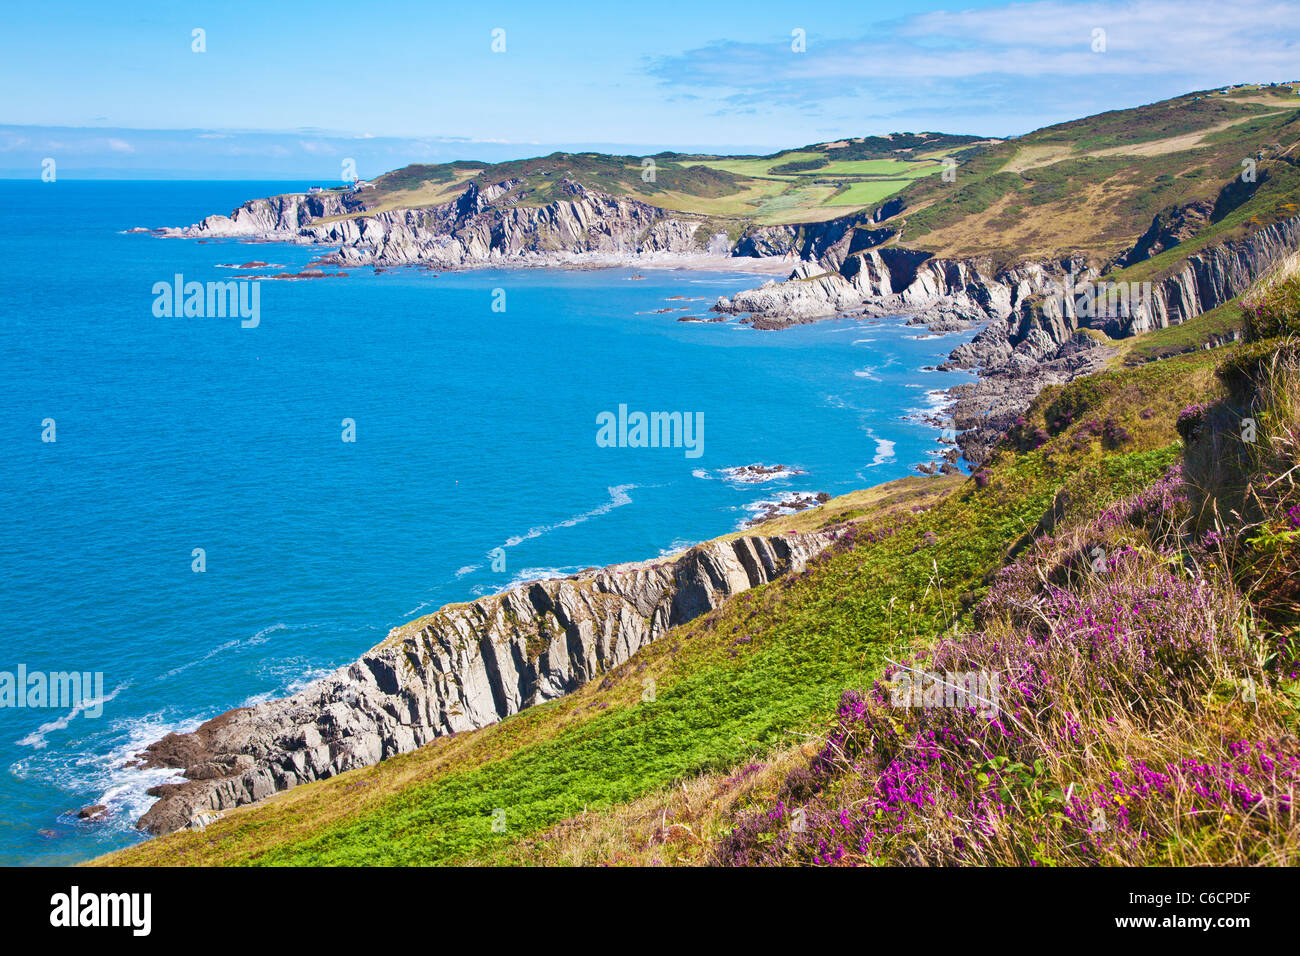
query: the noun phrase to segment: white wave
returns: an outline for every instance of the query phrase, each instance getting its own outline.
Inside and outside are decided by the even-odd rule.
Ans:
[[[875,439],[876,443],[876,453],[871,463],[872,466],[875,466],[892,462],[895,460],[894,452],[895,446],[895,442],[883,439]]]
[[[694,547],[697,542],[687,539],[677,539],[667,548],[659,550],[658,557],[670,557],[678,555]]]
[[[537,526],[520,535],[509,538],[502,547],[514,547],[527,540],[533,539],[556,530],[575,526],[588,520],[606,514],[614,509],[631,503],[632,499],[628,492],[636,488],[636,484],[626,484],[608,488],[611,500],[596,508],[552,525]]]
[[[156,799],[145,791],[161,783],[173,782],[184,777],[181,769],[124,767],[125,763],[132,760],[150,744],[172,733],[189,733],[204,721],[196,719],[161,724],[145,719],[126,722],[116,746],[104,755],[90,755],[78,768],[89,774],[90,781],[100,787],[100,796],[96,802],[109,807],[110,817],[117,826],[134,828],[135,820],[146,812]]]
[[[95,709],[112,700],[124,689],[129,686],[129,682],[120,685],[104,696],[80,701],[64,715],[41,725],[34,731],[17,741],[17,745],[40,749],[46,746],[46,738],[52,732],[66,728],[76,717],[86,710]]]
[[[292,696],[298,693],[314,682],[333,673],[335,669],[324,667],[308,669],[302,676],[288,684],[285,690],[285,696]]]
[[[183,777],[181,769],[127,767],[147,746],[170,733],[190,733],[204,721],[198,718],[170,720],[159,714],[150,714],[142,717],[127,718],[114,722],[81,752],[60,748],[42,751],[14,763],[9,770],[22,779],[37,778],[67,794],[70,801],[105,805],[109,813],[96,826],[137,837],[134,822],[157,800],[146,791],[162,783],[176,782]],[[80,822],[70,815],[63,815],[60,819],[74,825]]]
[[[245,642],[247,646],[254,646],[264,643],[268,638],[270,634],[289,629],[287,624],[280,623],[276,623],[260,630]]]
[[[907,419],[923,424],[930,425],[936,416],[947,411],[954,404],[954,400],[942,389],[937,390],[928,390],[925,394],[925,401],[923,405],[911,407]]]
[[[566,578],[584,569],[575,565],[571,567],[543,567],[520,569],[507,584],[503,586],[496,584],[481,584],[470,590],[477,597],[485,597],[538,581]]]
[[[201,664],[220,654],[241,646],[255,646],[266,642],[270,634],[287,629],[288,625],[278,622],[260,630],[248,639],[237,639],[226,642],[211,650],[202,657],[176,667],[159,676],[158,680],[167,680],[193,667]]]
[[[248,696],[240,706],[253,707],[266,701],[284,697],[291,697],[315,681],[334,672],[337,668],[325,666],[305,666],[301,661],[289,664],[295,676],[286,682],[280,677],[277,687]]]
[[[775,465],[771,467],[779,470],[763,472],[757,472],[749,469],[759,469],[768,467],[763,463],[759,462],[751,465],[727,467],[719,470],[718,475],[726,482],[737,485],[745,485],[765,483],[776,480],[785,480],[791,477],[805,475],[806,471],[794,466]]]

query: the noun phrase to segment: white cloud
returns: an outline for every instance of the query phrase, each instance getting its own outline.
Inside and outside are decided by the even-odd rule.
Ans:
[[[1064,102],[1071,94],[1142,90],[1155,78],[1167,78],[1171,93],[1255,79],[1266,81],[1300,78],[1300,3],[1293,0],[1143,0],[1075,3],[1041,0],[978,9],[922,13],[875,25],[868,36],[848,40],[809,35],[805,54],[792,53],[787,41],[764,43],[721,43],[652,62],[650,72],[669,86],[708,92],[729,110],[774,103],[823,105],[829,100],[873,95],[895,109],[929,102],[940,109],[992,96],[1022,106],[1050,98]],[[1094,30],[1105,30],[1105,52],[1093,52]]]

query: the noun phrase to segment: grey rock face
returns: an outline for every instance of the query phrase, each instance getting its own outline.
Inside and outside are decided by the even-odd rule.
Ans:
[[[775,328],[840,314],[875,316],[913,313],[919,324],[984,321],[1009,315],[1018,296],[1032,295],[1046,287],[1053,275],[1045,266],[1030,265],[996,276],[986,264],[976,260],[932,260],[927,254],[894,248],[870,249],[850,255],[836,268],[821,259],[820,268],[804,262],[785,282],[772,281],[718,300],[712,310],[730,314],[748,314],[756,326]]]
[[[210,216],[193,226],[163,231],[169,234],[195,238],[260,238],[297,241],[301,230],[315,219],[349,214],[350,208],[357,205],[356,201],[336,192],[313,194],[288,194],[271,198],[250,200],[227,216],[221,215]]]
[[[227,712],[188,734],[171,734],[147,748],[144,766],[183,768],[186,781],[152,789],[160,799],[136,825],[159,834],[190,826],[202,814],[250,803],[305,782],[324,778],[418,748],[439,736],[484,727],[537,703],[559,698],[626,660],[676,626],[714,609],[731,596],[801,569],[833,539],[829,533],[762,537],[754,535],[704,543],[678,557],[614,566],[564,579],[537,581],[491,597],[451,606],[391,631],[386,640],[359,659],[290,697]]]
[[[819,269],[806,262],[784,282],[772,282],[719,299],[712,309],[721,313],[748,314],[767,329],[839,314],[873,315],[914,314],[917,324],[968,322],[991,323],[978,338],[953,354],[956,364],[988,366],[988,359],[1008,358],[1014,349],[1044,333],[1055,348],[1065,344],[1079,328],[1095,328],[1116,339],[1184,322],[1239,295],[1300,244],[1300,216],[1260,229],[1243,240],[1224,243],[1191,255],[1178,272],[1153,284],[1150,296],[1135,293],[1101,315],[1081,314],[1073,296],[1060,294],[1068,275],[1076,283],[1097,280],[1097,272],[1084,262],[1030,263],[996,272],[981,260],[939,260],[892,248],[869,249],[851,255],[837,266],[822,258]],[[1174,242],[1166,230],[1157,237],[1142,237],[1145,243]]]
[[[953,350],[952,360],[955,365],[980,368],[978,384],[953,391],[955,427],[963,431],[958,440],[968,461],[980,462],[998,438],[1028,406],[1044,384],[1066,382],[1097,369],[1112,351],[1092,340],[1081,330],[1098,329],[1111,338],[1121,338],[1185,322],[1243,293],[1300,244],[1300,216],[1260,229],[1243,240],[1221,244],[1189,256],[1176,273],[1151,284],[1149,292],[1120,302],[1118,308],[1103,315],[1080,315],[1076,298],[1058,296],[1043,300],[1020,295],[1010,313],[996,318],[971,341]]]

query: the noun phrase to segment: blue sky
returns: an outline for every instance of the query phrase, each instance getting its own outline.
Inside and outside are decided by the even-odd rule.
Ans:
[[[335,176],[342,158],[354,158],[363,177],[413,161],[527,156],[560,148],[650,152],[665,148],[752,152],[864,134],[921,129],[1009,136],[1061,120],[1232,82],[1300,79],[1300,0],[1167,0],[914,3],[670,2],[446,3],[138,2],[111,6],[98,1],[9,5],[0,45],[0,175],[35,176],[45,155],[59,159],[60,175],[192,175],[222,178]],[[192,51],[195,28],[205,30],[206,52]],[[504,29],[505,52],[492,52],[493,30]],[[795,30],[803,30],[805,50],[792,50]],[[1097,30],[1105,31],[1105,51],[1093,50]]]

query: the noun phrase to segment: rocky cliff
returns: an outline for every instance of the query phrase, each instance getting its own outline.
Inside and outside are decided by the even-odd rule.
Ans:
[[[673,213],[637,200],[613,197],[565,179],[558,186],[564,198],[542,205],[519,205],[512,192],[520,183],[510,180],[484,185],[472,181],[456,199],[438,205],[359,214],[360,200],[346,194],[286,195],[249,201],[229,215],[212,216],[193,226],[166,231],[167,235],[206,238],[253,238],[339,246],[323,260],[342,265],[428,265],[442,270],[487,265],[547,265],[567,262],[579,255],[732,254],[733,244],[724,233],[713,230],[705,217]]]
[[[161,799],[139,820],[138,827],[160,834],[202,823],[206,814],[257,801],[274,793],[412,750],[442,735],[484,727],[534,704],[561,697],[624,661],[674,627],[718,607],[726,598],[802,568],[833,539],[832,533],[777,536],[745,536],[704,543],[675,558],[618,565],[564,579],[532,582],[495,596],[449,607],[396,629],[357,662],[315,682],[294,696],[231,711],[186,734],[170,734],[141,755],[146,766],[182,768],[186,780],[149,791]]]
[[[865,240],[842,239],[821,262],[802,262],[785,281],[773,281],[716,301],[713,311],[743,315],[757,328],[778,328],[836,315],[857,316],[906,314],[940,332],[984,325],[974,339],[954,349],[947,367],[978,368],[980,382],[953,389],[948,425],[960,432],[958,442],[967,460],[977,464],[1046,383],[1061,383],[1098,369],[1113,352],[1089,330],[1115,340],[1185,322],[1238,296],[1300,245],[1299,215],[1259,229],[1241,239],[1219,243],[1192,254],[1154,279],[1133,283],[1101,281],[1098,268],[1082,260],[1024,264],[1000,270],[979,259],[945,260],[894,247],[852,249]],[[1204,220],[1204,209],[1189,209],[1158,219],[1125,258],[1137,261],[1178,243],[1191,222]],[[833,260],[838,250],[846,253],[837,265]]]
[[[1040,332],[1045,333],[1044,347],[1065,342],[1078,328],[1093,328],[1112,338],[1121,338],[1183,323],[1240,295],[1300,245],[1300,215],[1259,229],[1243,239],[1221,243],[1190,255],[1167,275],[1152,281],[1149,296],[1144,289],[1106,287],[1106,307],[1099,308],[1102,290],[1094,289],[1089,306],[1089,296],[1050,295],[1041,301],[1021,299],[1007,319],[1006,340],[1014,348]]]

